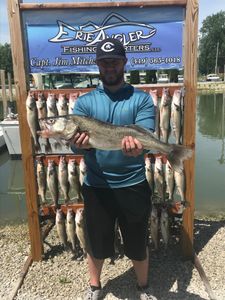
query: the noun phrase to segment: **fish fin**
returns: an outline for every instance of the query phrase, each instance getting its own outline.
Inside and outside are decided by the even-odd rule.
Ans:
[[[192,149],[181,145],[177,145],[173,144],[172,147],[173,147],[172,151],[168,154],[167,158],[173,169],[173,170],[179,172],[177,173],[182,173],[183,169],[183,161],[192,157],[193,151]]]

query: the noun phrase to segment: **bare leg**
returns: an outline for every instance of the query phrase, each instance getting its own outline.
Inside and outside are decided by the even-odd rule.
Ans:
[[[103,259],[97,259],[93,257],[88,254],[87,256],[89,272],[90,276],[90,285],[93,286],[100,287],[100,278],[103,265],[104,261]]]
[[[149,260],[148,247],[147,250],[147,255],[145,260],[141,261],[132,260],[133,266],[136,274],[138,286],[140,287],[144,287],[148,285],[148,276],[149,264]]]

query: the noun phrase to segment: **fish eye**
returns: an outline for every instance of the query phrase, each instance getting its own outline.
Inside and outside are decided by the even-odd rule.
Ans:
[[[54,119],[49,119],[45,122],[47,122],[47,124],[52,125],[54,124],[56,120]]]

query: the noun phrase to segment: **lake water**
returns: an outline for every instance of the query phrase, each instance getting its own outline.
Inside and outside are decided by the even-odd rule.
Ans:
[[[195,207],[197,215],[213,215],[222,213],[225,214],[225,158],[224,154],[225,142],[225,95],[221,94],[198,95],[196,105],[196,144],[195,199]],[[0,155],[0,222],[11,221],[20,221],[27,218],[26,210],[22,164],[21,160],[10,160],[8,153],[5,152]]]

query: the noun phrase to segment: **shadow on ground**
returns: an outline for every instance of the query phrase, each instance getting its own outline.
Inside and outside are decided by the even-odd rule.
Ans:
[[[183,299],[198,300],[205,299],[196,294],[188,292],[187,289],[191,280],[194,267],[191,261],[184,260],[184,257],[182,256],[180,244],[176,242],[175,234],[171,239],[171,241],[165,257],[161,244],[161,249],[157,255],[156,255],[152,249],[152,245],[150,243],[150,274],[149,283],[152,289],[152,294],[157,297],[158,300],[185,300]],[[111,294],[120,299],[138,300],[134,287],[136,284],[135,275],[132,268],[126,272],[107,282],[103,290],[103,299],[111,299],[107,295]],[[195,220],[194,239],[194,247],[197,254],[201,251],[208,242],[215,234],[219,229],[225,225],[225,220],[219,221]],[[205,270],[206,274],[207,276],[207,270]]]

